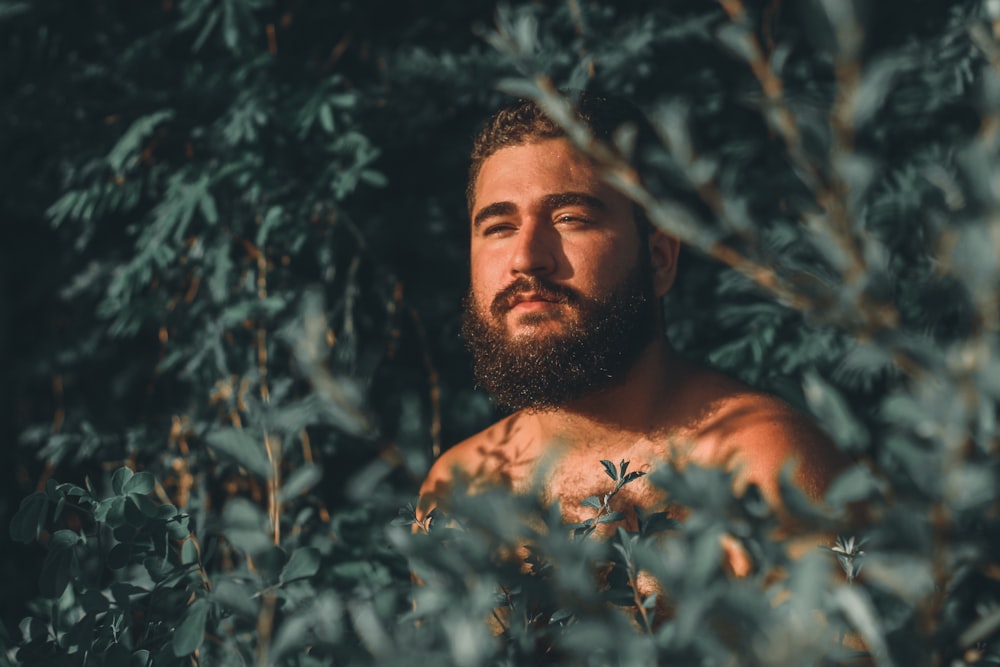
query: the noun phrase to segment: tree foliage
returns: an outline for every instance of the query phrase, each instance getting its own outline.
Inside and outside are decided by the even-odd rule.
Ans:
[[[21,242],[4,244],[10,380],[12,482],[0,508],[17,544],[5,548],[4,574],[21,605],[4,607],[0,664],[50,665],[591,664],[825,664],[844,656],[843,635],[858,636],[882,665],[999,663],[997,400],[1000,396],[996,159],[1000,17],[991,2],[683,2],[439,3],[429,12],[403,3],[306,3],[263,0],[56,3],[0,1],[4,208]],[[686,241],[685,265],[666,307],[669,337],[680,350],[809,410],[855,462],[815,508],[787,483],[784,502],[802,523],[841,540],[798,559],[772,534],[778,520],[753,489],[736,498],[724,471],[664,466],[651,480],[692,511],[682,524],[654,514],[602,541],[594,529],[619,521],[608,500],[635,478],[626,461],[593,461],[608,473],[608,493],[584,500],[594,517],[574,527],[534,498],[487,491],[461,498],[451,513],[416,526],[406,507],[435,455],[493,418],[489,401],[472,388],[456,322],[466,282],[465,155],[477,123],[510,93],[537,98],[659,226]],[[613,147],[593,143],[567,112],[580,88],[627,95],[646,111],[660,134],[657,145],[634,146],[625,127]],[[721,536],[736,539],[754,564],[750,576],[734,579],[721,568]],[[639,576],[654,576],[661,592],[641,597]],[[527,564],[505,556],[529,544]],[[637,172],[620,155],[638,154]]]

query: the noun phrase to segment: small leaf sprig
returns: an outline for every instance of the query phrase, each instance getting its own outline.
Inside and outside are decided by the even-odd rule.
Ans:
[[[838,560],[846,575],[848,583],[852,583],[861,571],[863,557],[865,553],[861,548],[864,543],[864,539],[857,539],[853,536],[845,537],[838,535],[835,545],[832,547],[825,547],[836,555]]]
[[[609,460],[600,460],[606,473],[615,483],[614,489],[600,497],[592,495],[585,498],[580,502],[584,506],[598,510],[597,515],[586,520],[574,528],[573,537],[586,537],[593,533],[597,525],[621,520],[625,518],[624,512],[611,509],[611,501],[623,487],[646,474],[642,471],[636,471],[628,472],[629,461],[621,460],[617,467]]]

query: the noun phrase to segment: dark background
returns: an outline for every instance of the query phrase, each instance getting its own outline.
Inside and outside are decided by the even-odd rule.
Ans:
[[[719,181],[732,184],[761,228],[764,249],[808,266],[812,258],[782,236],[783,224],[795,218],[797,187],[760,112],[759,82],[722,36],[727,16],[714,2],[525,3],[499,16],[533,16],[539,26],[536,50],[526,61],[498,51],[484,38],[496,29],[497,7],[489,2],[234,2],[229,16],[212,2],[0,2],[0,205],[4,234],[0,249],[0,435],[2,442],[0,524],[7,526],[21,499],[51,479],[99,484],[120,463],[155,472],[171,488],[178,455],[205,474],[195,505],[212,508],[228,495],[227,472],[204,445],[213,429],[227,423],[225,403],[209,398],[227,376],[249,377],[252,396],[259,386],[254,330],[268,330],[271,388],[286,380],[290,397],[308,395],[309,377],[279,334],[299,322],[306,290],[319,290],[338,341],[326,358],[332,373],[355,379],[377,433],[358,434],[335,419],[299,416],[325,472],[316,494],[334,514],[358,511],[350,483],[366,470],[375,476],[376,510],[351,520],[367,527],[412,496],[435,453],[488,424],[495,411],[473,387],[458,332],[458,312],[466,281],[465,169],[470,139],[486,114],[509,97],[500,80],[546,71],[558,85],[622,93],[650,112],[673,100],[687,104],[694,145],[720,160]],[[866,188],[868,219],[891,253],[889,292],[908,327],[948,340],[974,326],[969,297],[948,281],[928,287],[926,251],[949,215],[942,195],[918,175],[976,133],[980,123],[979,52],[966,38],[978,4],[915,1],[859,4],[866,67],[895,57],[896,70],[854,140],[878,174]],[[669,308],[671,338],[684,352],[805,407],[801,378],[807,370],[831,379],[864,425],[873,422],[875,400],[889,393],[898,377],[878,364],[844,362],[851,338],[822,315],[787,309],[751,283],[691,250]],[[750,30],[782,65],[787,100],[802,116],[807,149],[825,156],[833,141],[828,121],[837,81],[830,31],[811,6],[778,1],[747,3]],[[5,529],[0,537],[1,615],[11,641],[36,591],[43,547],[11,543]],[[273,309],[233,315],[227,308],[255,299],[253,242],[272,205],[284,216],[265,247]],[[219,220],[198,209],[180,233],[165,222],[179,199],[168,184],[175,175],[186,185],[207,178]],[[140,133],[117,169],[107,157],[133,124],[163,108],[173,114]],[[329,104],[331,126],[305,121],[311,104]],[[184,455],[171,431],[179,414],[190,420]],[[136,259],[153,245],[171,250],[166,262]],[[61,213],[52,206],[73,191],[84,203]],[[192,286],[219,270],[219,293]],[[331,188],[353,170],[375,172]],[[853,454],[877,459],[878,444]],[[116,188],[135,200],[114,203]]]

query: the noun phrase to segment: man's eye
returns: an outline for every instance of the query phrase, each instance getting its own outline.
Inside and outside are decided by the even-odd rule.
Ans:
[[[508,223],[497,223],[486,227],[483,231],[483,236],[492,236],[505,233],[515,229],[515,225]]]
[[[585,217],[579,215],[564,213],[556,216],[556,222],[559,223],[584,224],[590,224],[591,220]]]

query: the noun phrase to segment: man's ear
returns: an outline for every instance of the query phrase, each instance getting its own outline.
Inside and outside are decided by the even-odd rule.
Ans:
[[[674,237],[669,235],[658,229],[652,228],[649,234],[649,248],[652,268],[654,293],[658,298],[664,296],[671,289],[676,276],[680,242]]]

